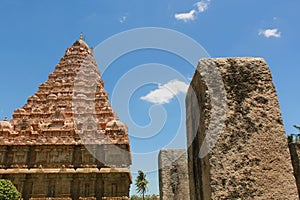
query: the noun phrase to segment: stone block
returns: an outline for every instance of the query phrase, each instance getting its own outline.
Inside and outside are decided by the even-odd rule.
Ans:
[[[159,178],[160,196],[160,200],[185,200],[189,199],[189,186],[188,175],[187,164],[186,149],[162,149],[159,154]]]
[[[293,175],[293,171],[277,96],[269,68],[264,59],[258,58],[219,58],[215,59],[201,59],[191,82],[186,99],[188,155],[188,162],[190,182],[190,192],[191,200],[226,199],[285,199],[294,200],[298,199],[295,177]]]
[[[294,177],[295,175],[298,190],[299,198],[300,200],[300,144],[298,143],[294,143],[294,142],[289,144],[289,147],[291,155],[292,163],[294,171]]]

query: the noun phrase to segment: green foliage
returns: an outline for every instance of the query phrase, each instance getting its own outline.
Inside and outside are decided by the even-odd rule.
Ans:
[[[160,195],[152,194],[151,199],[154,200],[159,200],[160,199],[159,196]]]
[[[159,200],[159,196],[154,194],[153,195],[149,196],[151,195],[146,195],[144,196],[144,200]],[[142,200],[143,197],[136,195],[132,195],[130,199],[131,200]]]
[[[287,138],[288,143],[292,143],[293,141],[293,136],[292,135],[288,135]]]
[[[300,126],[294,125],[293,127],[299,130],[297,131],[300,131]]]
[[[20,193],[13,184],[10,180],[0,179],[0,200],[16,200],[21,198],[21,194]]]
[[[146,179],[146,175],[143,171],[139,170],[138,172],[138,176],[137,176],[135,181],[136,189],[138,193],[142,194],[142,198],[143,200],[145,199],[144,197],[146,190],[147,192],[148,186],[147,188],[148,180]]]
[[[130,199],[131,200],[140,200],[142,198],[136,195],[132,195]]]
[[[288,143],[297,142],[299,143],[300,141],[300,126],[294,125],[293,127],[297,129],[299,132],[298,134],[291,134],[287,136]]]

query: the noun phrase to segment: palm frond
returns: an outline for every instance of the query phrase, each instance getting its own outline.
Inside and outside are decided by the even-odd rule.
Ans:
[[[294,125],[293,127],[299,130],[300,132],[300,126]]]

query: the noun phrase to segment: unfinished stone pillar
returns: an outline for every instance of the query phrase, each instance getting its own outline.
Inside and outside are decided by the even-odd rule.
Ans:
[[[294,175],[296,179],[298,191],[299,197],[300,200],[300,144],[295,142],[289,144],[289,147],[291,155],[292,163],[294,170]]]
[[[230,199],[281,199],[298,200],[298,195],[290,157],[278,101],[270,71],[264,59],[258,58],[219,58],[217,59],[204,59],[200,61],[189,88],[186,100],[188,152],[188,163],[190,182],[190,190],[191,200]]]
[[[189,186],[188,173],[187,164],[186,149],[161,149],[159,155],[159,180],[160,196],[160,200],[189,200]]]

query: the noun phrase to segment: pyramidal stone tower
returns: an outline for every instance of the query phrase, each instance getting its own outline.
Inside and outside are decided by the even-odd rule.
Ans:
[[[93,57],[93,52],[81,37],[72,46],[68,48],[53,72],[49,76],[48,80],[39,86],[38,90],[33,96],[29,97],[27,103],[21,108],[14,110],[12,120],[3,119],[0,123],[0,178],[11,180],[22,194],[23,200],[61,199],[76,199],[95,200],[110,199],[117,200],[126,199],[129,195],[129,188],[132,181],[130,172],[131,158],[127,126],[120,121],[110,105],[107,93],[104,89],[104,83],[100,76],[95,59]]]

